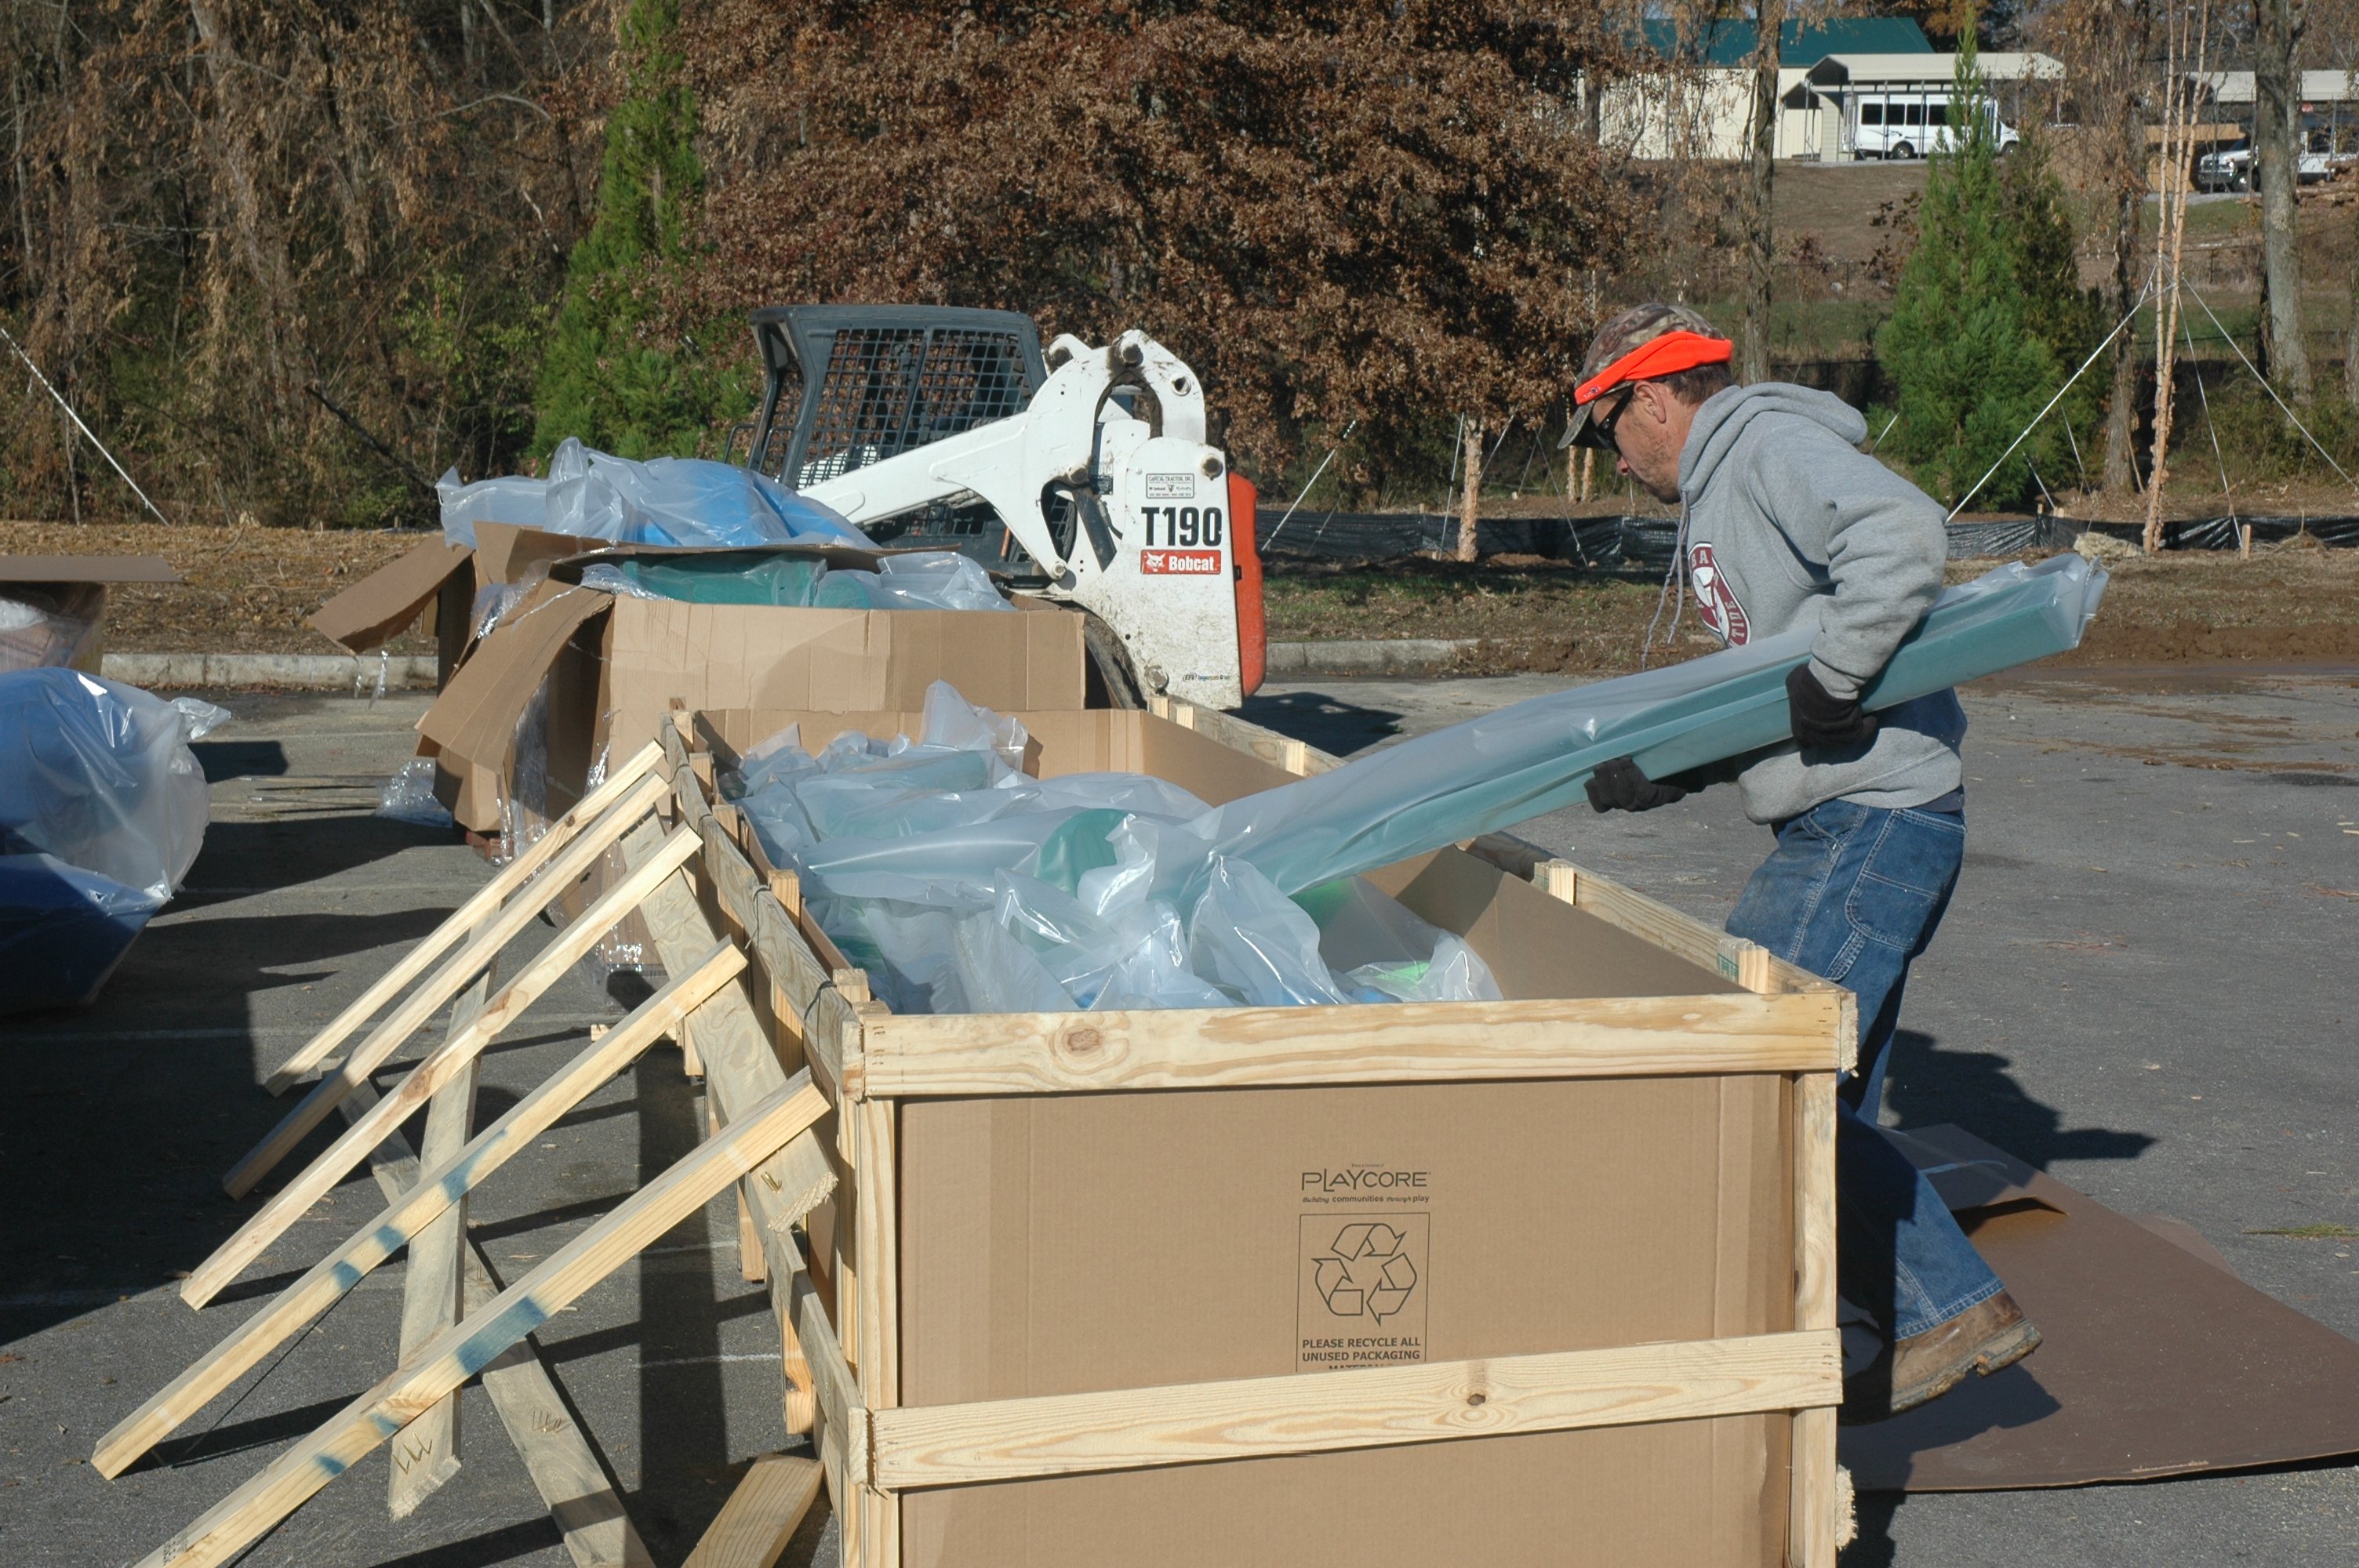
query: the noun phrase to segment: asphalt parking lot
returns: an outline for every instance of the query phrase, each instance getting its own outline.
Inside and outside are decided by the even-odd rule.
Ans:
[[[1912,984],[1886,1112],[1902,1124],[1956,1121],[2120,1210],[2172,1214],[2194,1226],[2248,1281],[2344,1333],[2359,1336],[2359,1265],[2349,1239],[2264,1233],[2359,1225],[2359,1162],[2349,963],[2359,903],[2359,674],[2310,670],[2022,678],[1969,691],[1970,853],[1956,904]],[[372,816],[376,784],[408,753],[423,696],[348,699],[230,695],[239,721],[201,744],[215,821],[183,896],[151,925],[95,1007],[0,1029],[11,1091],[0,1104],[10,1220],[0,1238],[0,1535],[11,1565],[134,1562],[389,1368],[402,1273],[391,1264],[131,1472],[109,1484],[87,1464],[95,1438],[380,1204],[375,1185],[356,1176],[202,1315],[172,1292],[246,1212],[222,1196],[217,1178],[285,1109],[255,1083],[485,878],[482,861],[443,835]],[[542,1356],[604,1455],[657,1562],[683,1559],[751,1457],[784,1445],[765,1293],[737,1276],[734,1210],[716,1204],[539,1331]],[[1847,1565],[2337,1563],[2359,1560],[2359,1469],[2328,1463],[2266,1473],[2055,1492],[1865,1499]],[[463,1471],[405,1522],[387,1520],[382,1451],[322,1492],[244,1560],[256,1568],[455,1568],[570,1561],[480,1390],[462,1396]],[[566,1119],[486,1191],[471,1217],[495,1267],[511,1280],[694,1142],[701,1108],[674,1055],[659,1049]],[[1564,812],[1525,827],[1525,837],[1717,923],[1768,842],[1719,790],[1639,819]],[[1303,682],[1265,691],[1248,716],[1339,752],[1360,751],[1564,683],[1523,676],[1496,680]],[[577,970],[485,1058],[482,1115],[502,1109],[623,1010]],[[821,1505],[787,1561],[834,1562],[833,1526]],[[1215,1533],[1207,1563],[1264,1561]],[[507,966],[549,934],[533,926]]]

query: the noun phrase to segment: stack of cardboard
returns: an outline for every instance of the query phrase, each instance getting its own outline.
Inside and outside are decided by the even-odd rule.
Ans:
[[[691,708],[789,708],[831,711],[917,708],[932,681],[951,678],[971,700],[999,709],[1080,708],[1086,690],[1082,619],[1047,602],[1016,598],[1017,613],[782,608],[620,598],[579,585],[583,567],[595,562],[680,554],[658,547],[612,546],[531,529],[483,523],[473,552],[434,539],[327,603],[311,623],[349,652],[377,646],[436,605],[446,654],[442,695],[420,722],[420,753],[437,759],[437,795],[469,831],[487,835],[562,813],[577,800],[603,757],[625,755],[656,735],[658,721],[675,704]],[[450,637],[452,616],[482,586],[529,585],[527,591],[481,640]],[[836,546],[782,546],[777,553],[814,557],[834,568],[876,569],[877,554]]]

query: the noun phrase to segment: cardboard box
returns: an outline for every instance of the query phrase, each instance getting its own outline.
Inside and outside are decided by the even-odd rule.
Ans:
[[[0,671],[64,665],[97,676],[103,657],[103,622],[108,587],[118,584],[176,584],[183,579],[162,557],[122,556],[0,556]]]
[[[898,1018],[860,995],[839,1042],[827,1038],[825,1005],[807,1009],[814,1078],[838,1086],[842,1187],[810,1222],[811,1270],[858,1388],[864,1443],[833,1479],[851,1564],[939,1568],[1194,1565],[1208,1552],[1275,1568],[1401,1568],[1437,1562],[1627,1564],[1831,1564],[1836,1363],[1832,1276],[1833,1081],[1851,1028],[1842,992],[1669,911],[1554,862],[1538,885],[1453,849],[1388,868],[1372,880],[1484,954],[1509,1000],[1416,1006]],[[1037,773],[1124,768],[1168,777],[1215,803],[1289,779],[1279,767],[1149,714],[1027,712]],[[695,716],[717,765],[793,722],[814,750],[847,726],[881,737],[915,729],[917,714],[771,710]],[[1717,1366],[1741,1346],[1793,1348],[1815,1369],[1794,1382],[1668,1372],[1609,1390],[1598,1367],[1628,1354]]]
[[[375,646],[409,625],[467,572],[492,585],[532,585],[487,637],[448,660],[442,695],[420,721],[421,752],[438,761],[437,793],[462,827],[485,835],[502,830],[505,806],[514,802],[531,818],[552,818],[574,804],[597,757],[645,744],[670,708],[790,707],[826,709],[918,708],[932,681],[950,678],[970,700],[998,709],[1081,708],[1086,692],[1082,618],[1038,600],[1015,599],[1019,612],[832,610],[711,605],[614,597],[578,586],[583,569],[598,562],[701,553],[657,547],[583,548],[583,539],[484,523],[473,553],[431,540],[325,604],[311,623],[352,652]],[[874,570],[882,554],[836,546],[782,546],[779,553],[814,556],[833,567]],[[515,756],[516,728],[537,699],[546,708],[537,725],[543,759]]]

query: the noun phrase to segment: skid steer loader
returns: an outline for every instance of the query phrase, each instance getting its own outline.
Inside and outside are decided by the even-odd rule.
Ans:
[[[1234,708],[1261,683],[1264,657],[1260,565],[1255,544],[1255,490],[1207,440],[1201,384],[1178,357],[1135,330],[1099,348],[1061,334],[1042,352],[1036,324],[1017,312],[923,307],[809,306],[756,309],[751,319],[766,376],[757,415],[731,431],[726,454],[839,511],[884,546],[958,548],[1022,587],[1085,613],[1094,700],[1131,708],[1158,693],[1213,708]]]

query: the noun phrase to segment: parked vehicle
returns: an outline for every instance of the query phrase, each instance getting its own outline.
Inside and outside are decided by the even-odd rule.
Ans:
[[[1884,92],[1863,94],[1855,100],[1854,155],[1863,158],[1913,158],[1937,152],[1955,151],[1958,131],[1950,123],[1951,103],[1946,94]],[[1995,105],[1985,106],[1999,152],[2004,155],[2021,141],[2020,133],[1999,118]]]
[[[2238,191],[2258,189],[2259,181],[2250,140],[2243,140],[2213,152],[2204,154],[2196,160],[2191,179],[2196,189]],[[2323,136],[2313,136],[2297,157],[2298,182],[2310,185],[2326,180],[2340,168],[2354,162],[2353,154],[2331,152]]]

